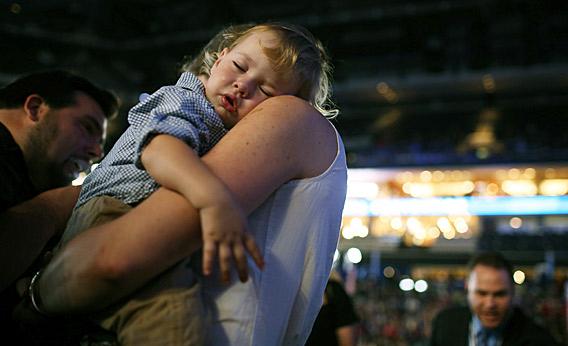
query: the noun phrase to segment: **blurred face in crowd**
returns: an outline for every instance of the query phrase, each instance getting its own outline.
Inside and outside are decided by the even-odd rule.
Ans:
[[[472,311],[479,319],[484,328],[496,328],[505,320],[511,307],[513,292],[513,285],[510,277],[505,269],[499,269],[483,265],[477,265],[470,274],[467,283],[467,295],[469,304]]]
[[[43,103],[38,107],[36,124],[32,129],[23,148],[30,175],[37,189],[41,191],[67,185],[78,176],[80,172],[86,170],[92,161],[102,156],[102,143],[106,125],[106,118],[100,106],[93,98],[82,92],[76,92],[75,104],[60,108],[52,108]]]

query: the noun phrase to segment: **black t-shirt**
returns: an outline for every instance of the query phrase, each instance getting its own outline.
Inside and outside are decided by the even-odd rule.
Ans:
[[[8,129],[0,122],[0,213],[11,207],[36,196],[37,192],[30,179],[22,151],[15,141]]]
[[[324,299],[324,303],[317,317],[306,345],[311,346],[317,346],[321,345],[330,346],[338,345],[336,333],[336,329],[356,323],[359,319],[354,309],[351,299],[347,294],[340,283],[329,279],[326,287]]]
[[[29,177],[27,168],[22,151],[7,128],[0,122],[0,213],[18,204],[34,197],[37,193]],[[16,292],[14,283],[0,292],[0,324],[4,330],[4,334],[11,334],[18,335],[17,326],[11,318],[12,311],[20,299]]]

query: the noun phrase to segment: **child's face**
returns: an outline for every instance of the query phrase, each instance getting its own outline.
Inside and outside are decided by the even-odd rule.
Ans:
[[[206,96],[213,105],[215,110],[220,116],[226,128],[231,128],[246,115],[257,105],[271,96],[286,95],[294,95],[298,92],[299,84],[295,78],[286,78],[273,70],[270,61],[262,51],[262,47],[275,47],[278,43],[277,37],[272,32],[252,32],[231,50],[225,48],[221,53],[211,69],[209,78],[205,83]]]

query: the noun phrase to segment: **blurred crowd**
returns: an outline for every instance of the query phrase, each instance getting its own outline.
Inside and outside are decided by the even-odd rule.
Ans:
[[[398,286],[398,279],[383,279],[378,282],[374,279],[358,279],[356,291],[353,297],[356,310],[361,320],[360,346],[419,346],[428,345],[431,329],[431,324],[433,319],[439,311],[449,306],[466,304],[466,294],[464,288],[463,279],[450,279],[443,281],[429,281],[429,287],[426,292],[420,293],[414,291],[404,292]],[[566,333],[566,318],[565,313],[566,305],[563,294],[566,277],[546,283],[528,280],[521,285],[516,285],[516,304],[537,322],[546,327],[556,339],[564,342],[568,341]]]

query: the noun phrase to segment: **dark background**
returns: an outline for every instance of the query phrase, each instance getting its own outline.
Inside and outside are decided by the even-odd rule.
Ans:
[[[327,45],[335,67],[334,99],[342,112],[334,122],[343,136],[350,168],[437,169],[455,169],[460,166],[519,167],[526,165],[565,167],[568,159],[568,0],[418,0],[230,1],[148,0],[71,0],[11,1],[0,0],[0,86],[24,74],[38,69],[61,68],[73,70],[116,92],[124,100],[120,115],[110,126],[107,150],[125,128],[127,111],[143,92],[150,93],[163,85],[175,83],[183,56],[195,55],[205,43],[226,25],[249,22],[284,21],[305,26]],[[364,252],[363,262],[358,267],[358,287],[353,291],[362,323],[362,345],[426,345],[431,318],[444,306],[465,301],[463,287],[464,265],[473,249],[500,249],[530,276],[517,291],[520,305],[537,320],[547,326],[559,340],[566,340],[565,285],[568,275],[568,234],[566,225],[557,233],[540,229],[536,236],[519,233],[500,235],[495,232],[497,218],[484,218],[481,236],[466,251],[459,248],[460,242],[452,241],[451,251],[446,253],[435,249],[394,248],[389,252],[378,247],[384,240],[364,239],[360,245],[374,250],[378,276],[371,276],[369,251]],[[428,280],[430,287],[426,294],[398,290],[398,280],[416,274]],[[392,279],[380,275],[384,266],[392,266],[398,272]]]
[[[112,89],[124,100],[121,115],[110,127],[109,147],[125,127],[125,114],[142,92],[152,92],[162,85],[174,83],[182,57],[195,54],[215,33],[228,24],[273,20],[290,22],[307,27],[328,46],[335,68],[335,100],[342,112],[336,123],[345,140],[351,167],[365,167],[559,161],[568,159],[568,113],[568,2],[561,0],[539,1],[513,0],[457,1],[423,0],[402,1],[338,0],[312,1],[289,0],[278,3],[262,1],[191,1],[171,0],[3,1],[0,8],[0,84],[5,84],[24,73],[44,68],[66,68],[87,76],[101,85]],[[472,142],[470,136],[483,123],[487,123],[488,109],[492,135],[485,143]],[[379,83],[384,83],[380,94]]]

